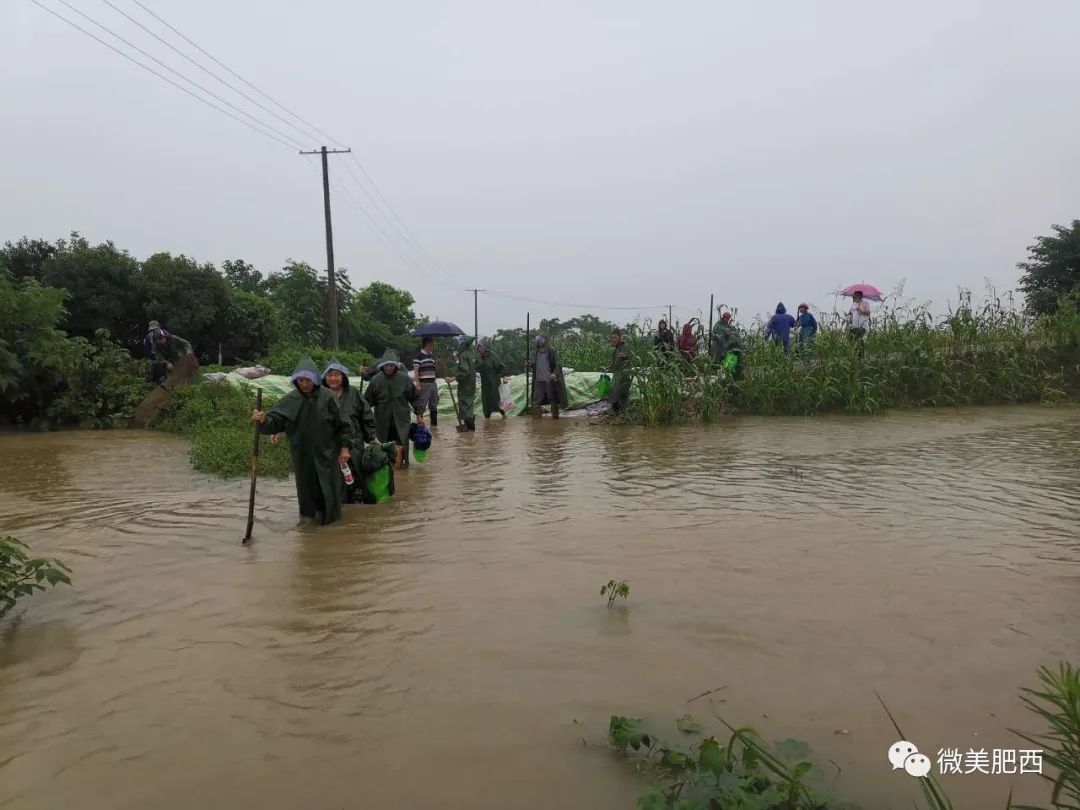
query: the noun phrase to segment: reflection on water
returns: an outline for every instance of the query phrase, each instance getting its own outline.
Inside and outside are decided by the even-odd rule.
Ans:
[[[254,545],[241,548],[247,481],[223,483],[191,472],[182,441],[142,432],[1,436],[0,492],[1,529],[73,564],[76,586],[36,597],[0,628],[0,806],[6,808],[371,807],[464,808],[633,807],[640,784],[600,747],[610,713],[639,714],[672,735],[671,719],[689,710],[709,721],[709,707],[687,699],[723,685],[725,719],[756,725],[772,738],[800,737],[841,767],[840,789],[867,808],[910,807],[914,782],[889,771],[884,752],[895,736],[873,693],[878,690],[921,749],[1018,747],[1008,727],[1039,728],[1017,705],[1016,687],[1032,683],[1035,666],[1080,655],[1080,411],[1022,408],[902,414],[876,419],[753,419],[661,430],[592,426],[577,420],[492,419],[470,435],[440,430],[427,463],[398,476],[398,497],[379,507],[351,507],[341,525],[297,528],[291,482],[260,484]],[[957,807],[1002,806],[1011,784],[1020,800],[1043,800],[1033,777],[946,777]],[[612,577],[630,579],[631,599],[608,612],[598,587]]]

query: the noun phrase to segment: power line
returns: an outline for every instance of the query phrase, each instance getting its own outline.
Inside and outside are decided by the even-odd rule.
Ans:
[[[414,244],[419,253],[427,257],[430,262],[445,276],[459,286],[463,286],[430,255],[419,240],[411,231],[379,188],[364,168],[362,164],[354,154],[352,158],[363,175],[367,180],[395,219]]]
[[[131,0],[148,14],[216,64],[282,110],[302,123],[318,134],[333,142],[335,146],[340,147],[342,142],[313,125],[301,116],[289,109],[234,70],[223,63],[138,0]]]
[[[574,309],[595,310],[626,311],[639,311],[657,309],[667,309],[668,305],[653,305],[636,307],[616,306],[606,306],[587,304],[559,302],[521,297],[488,289],[487,294],[494,297],[530,303]]]
[[[160,42],[186,60],[248,101],[299,133],[305,138],[309,137],[309,133],[291,122],[260,102],[250,96],[200,63],[165,39],[148,28],[136,19],[118,7],[110,0],[101,0],[119,14]]]
[[[303,146],[290,136],[252,115],[246,111],[199,84],[113,31],[87,14],[65,0],[57,0],[63,5],[73,11],[126,45],[213,98],[249,118],[256,123],[275,133],[285,141],[287,145],[292,145],[299,149]],[[30,0],[43,8],[47,8],[36,0]]]
[[[87,36],[113,51],[143,69],[173,86],[197,100],[264,136],[280,143],[290,149],[294,148],[292,144],[270,133],[265,131],[207,100],[131,56],[54,10],[46,6],[38,0],[29,0],[31,2]]]
[[[391,227],[407,248],[411,248],[419,258],[423,258],[423,254],[405,238],[401,230],[397,228],[394,223],[379,206],[377,201],[371,193],[355,174],[346,162],[345,168],[356,184]],[[441,274],[456,288],[467,291],[467,289],[445,271]],[[442,270],[437,263],[431,261],[432,268],[437,272]]]
[[[467,289],[432,256],[404,221],[354,153],[350,153],[351,158],[378,198],[372,195],[362,181],[346,166],[353,181],[371,201],[374,207],[401,239],[406,246],[429,264],[456,288],[463,290]],[[307,127],[340,147],[342,142],[319,128],[281,103],[203,48],[139,0],[132,0],[133,3],[203,55],[286,113],[302,123]],[[218,80],[264,110],[272,114],[298,132],[303,132],[299,128],[277,115],[181,52],[117,8],[108,0],[102,0],[111,7]]]

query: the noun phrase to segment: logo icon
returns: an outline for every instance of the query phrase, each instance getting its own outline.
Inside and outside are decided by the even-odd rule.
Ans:
[[[924,777],[931,771],[931,761],[927,756],[920,754],[916,746],[908,741],[898,741],[891,745],[888,751],[888,759],[894,770],[901,769],[913,777]]]

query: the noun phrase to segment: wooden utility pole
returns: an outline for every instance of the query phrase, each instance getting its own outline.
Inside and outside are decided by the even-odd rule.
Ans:
[[[474,289],[470,290],[474,293],[474,340],[479,341],[478,328],[478,293],[486,290],[481,289]]]
[[[668,324],[669,328],[673,328],[672,317],[672,305],[668,304]]]
[[[321,154],[325,224],[327,263],[328,293],[328,315],[329,335],[331,347],[335,349],[339,347],[338,315],[336,281],[336,273],[333,250],[333,241],[328,173],[328,154],[349,153],[352,149],[335,150],[322,146],[318,151],[301,151],[300,155],[310,155]]]

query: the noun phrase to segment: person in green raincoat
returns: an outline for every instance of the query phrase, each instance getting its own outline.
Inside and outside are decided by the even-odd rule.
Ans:
[[[468,431],[475,431],[475,412],[476,376],[479,359],[476,351],[472,346],[473,338],[466,336],[458,336],[457,341],[458,349],[455,353],[455,359],[456,367],[454,376],[446,378],[447,384],[457,381],[457,400],[460,418]]]
[[[497,410],[505,420],[506,415],[501,406],[499,392],[500,383],[505,382],[505,367],[501,360],[490,348],[486,338],[480,340],[477,345],[477,351],[479,355],[477,366],[481,381],[481,401],[484,418],[488,419]]]
[[[320,375],[310,357],[304,356],[290,378],[294,389],[277,402],[268,412],[255,410],[251,416],[261,434],[285,433],[289,441],[300,515],[327,524],[340,519],[343,493],[341,465],[350,461],[353,438],[351,424],[343,414],[336,397],[327,388],[320,386]]]
[[[396,442],[399,447],[399,467],[408,467],[408,441],[411,418],[418,395],[413,382],[393,350],[387,350],[383,357],[376,365],[376,374],[372,377],[364,394],[367,401],[375,410],[375,424],[378,440],[383,443]],[[417,413],[417,421],[423,423],[423,416]]]
[[[528,368],[534,371],[533,388],[531,395],[531,412],[534,418],[541,418],[544,404],[551,406],[552,419],[559,419],[560,408],[568,409],[568,395],[562,366],[557,353],[544,335],[536,335],[532,360],[528,362]]]
[[[349,420],[353,434],[353,440],[349,464],[353,475],[354,481],[352,486],[347,486],[343,476],[344,502],[353,503],[361,500],[360,493],[364,476],[360,461],[366,444],[377,443],[374,412],[357,389],[351,386],[347,369],[334,357],[322,375],[322,383],[336,398],[344,416]]]
[[[614,329],[611,334],[610,341],[613,348],[613,355],[611,363],[612,381],[604,400],[611,403],[613,412],[623,412],[629,403],[631,384],[630,365],[630,352],[622,337],[621,329]]]
[[[156,384],[163,383],[176,364],[188,355],[193,355],[193,349],[191,343],[161,327],[158,321],[150,321],[148,332],[144,341],[150,364],[148,375],[148,380]]]

